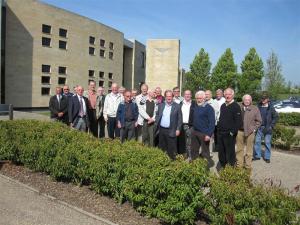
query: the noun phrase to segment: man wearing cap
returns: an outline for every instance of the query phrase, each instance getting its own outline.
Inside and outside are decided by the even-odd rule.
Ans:
[[[264,159],[266,163],[270,163],[271,151],[271,144],[272,132],[278,119],[278,114],[275,110],[275,109],[270,103],[268,95],[264,93],[258,106],[261,116],[262,120],[262,124],[260,128],[258,130],[255,139],[254,151],[254,155],[253,160],[260,160],[261,156],[261,144],[263,137],[264,139],[265,151],[264,155]]]

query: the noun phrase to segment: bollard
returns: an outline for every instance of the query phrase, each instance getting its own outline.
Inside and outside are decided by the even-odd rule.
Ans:
[[[9,120],[13,120],[13,105],[11,104],[9,104]]]

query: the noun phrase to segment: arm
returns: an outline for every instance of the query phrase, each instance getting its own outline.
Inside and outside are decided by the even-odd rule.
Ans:
[[[68,111],[68,97],[64,96],[63,97],[64,103],[65,103],[64,107],[62,111],[63,114],[66,114]]]
[[[139,113],[143,119],[149,120],[150,118],[150,116],[146,113],[145,106],[146,105],[142,105],[141,106],[140,101],[136,104],[138,105],[138,109]]]
[[[272,130],[274,128],[279,118],[279,116],[274,107],[272,106],[271,105],[272,120],[271,124]]]
[[[209,128],[207,136],[208,135],[210,138],[213,135],[215,127],[215,120],[216,122],[215,112],[213,108],[212,107],[208,107],[208,123],[209,121],[208,128]]]
[[[103,114],[103,116],[105,121],[107,121],[108,117],[107,116],[108,106],[109,102],[108,104],[109,99],[106,95],[106,97],[104,101]]]
[[[73,97],[71,97],[69,101],[68,108],[68,113],[69,121],[70,123],[74,122],[72,121],[73,119],[72,110],[73,112],[72,108],[73,110]],[[72,124],[71,125],[72,127]]]
[[[181,108],[178,104],[178,119],[177,126],[176,130],[180,132],[182,127],[182,125],[183,121]]]
[[[49,108],[51,112],[55,115],[59,114],[58,113],[58,112],[55,108],[55,103],[54,102],[55,98],[54,100],[52,96],[49,101]]]
[[[258,108],[256,108],[255,121],[255,127],[256,125],[255,131],[257,131],[260,126],[261,126],[262,122],[261,114]]]
[[[242,125],[243,121],[242,122],[241,109],[240,107],[237,103],[236,106],[234,110],[234,119],[233,130],[231,131],[233,134],[237,134],[238,131]]]

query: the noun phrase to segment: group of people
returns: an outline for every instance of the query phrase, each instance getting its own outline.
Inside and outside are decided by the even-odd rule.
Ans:
[[[110,93],[106,95],[103,87],[96,88],[96,83],[91,81],[86,92],[82,86],[75,86],[72,94],[68,86],[56,88],[56,94],[50,98],[49,106],[52,120],[64,122],[73,128],[82,131],[89,131],[96,137],[102,138],[106,136],[105,128],[107,128],[107,136],[112,139],[120,138],[121,142],[134,139],[150,146],[157,146],[168,154],[173,161],[177,154],[182,154],[190,161],[202,157],[207,159],[209,168],[213,163],[211,156],[212,151],[217,151],[221,168],[227,165],[243,167],[251,169],[251,162],[262,158],[261,144],[263,139],[265,145],[264,160],[270,164],[272,131],[278,119],[278,115],[271,104],[267,95],[263,95],[258,106],[252,105],[252,97],[247,94],[243,96],[241,104],[234,100],[234,90],[228,87],[224,92],[220,89],[216,91],[216,98],[212,99],[213,93],[209,90],[196,92],[194,101],[191,90],[185,90],[182,97],[178,86],[170,90],[166,90],[163,96],[160,86],[150,91],[146,83],[141,86],[139,95],[137,90],[127,90],[123,87],[119,87],[117,83],[112,84]]]

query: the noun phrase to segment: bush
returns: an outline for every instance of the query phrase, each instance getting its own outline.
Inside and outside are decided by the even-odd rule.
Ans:
[[[273,132],[273,144],[276,146],[281,147],[279,148],[290,150],[292,145],[293,146],[299,145],[300,141],[300,139],[299,135],[296,135],[296,131],[294,128],[290,128],[282,125],[281,124],[277,124]]]
[[[64,125],[59,123],[32,121],[0,121],[0,159],[7,159],[17,163],[21,163],[34,170],[48,173],[58,180],[67,181],[84,184],[89,184],[97,193],[110,196],[122,203],[128,201],[140,212],[147,216],[159,218],[163,222],[169,224],[192,224],[202,215],[209,219],[212,224],[252,224],[255,220],[263,224],[292,224],[296,219],[295,213],[300,207],[299,200],[285,195],[281,190],[273,189],[265,189],[260,186],[252,186],[248,174],[243,170],[227,168],[221,173],[220,177],[210,176],[206,168],[206,161],[199,159],[188,164],[184,159],[179,157],[176,161],[172,161],[159,149],[145,147],[136,142],[127,142],[122,144],[118,141],[101,140],[93,138],[87,134],[71,130]]]
[[[300,113],[280,113],[279,116],[279,120],[278,122],[283,125],[290,126],[300,126]]]

